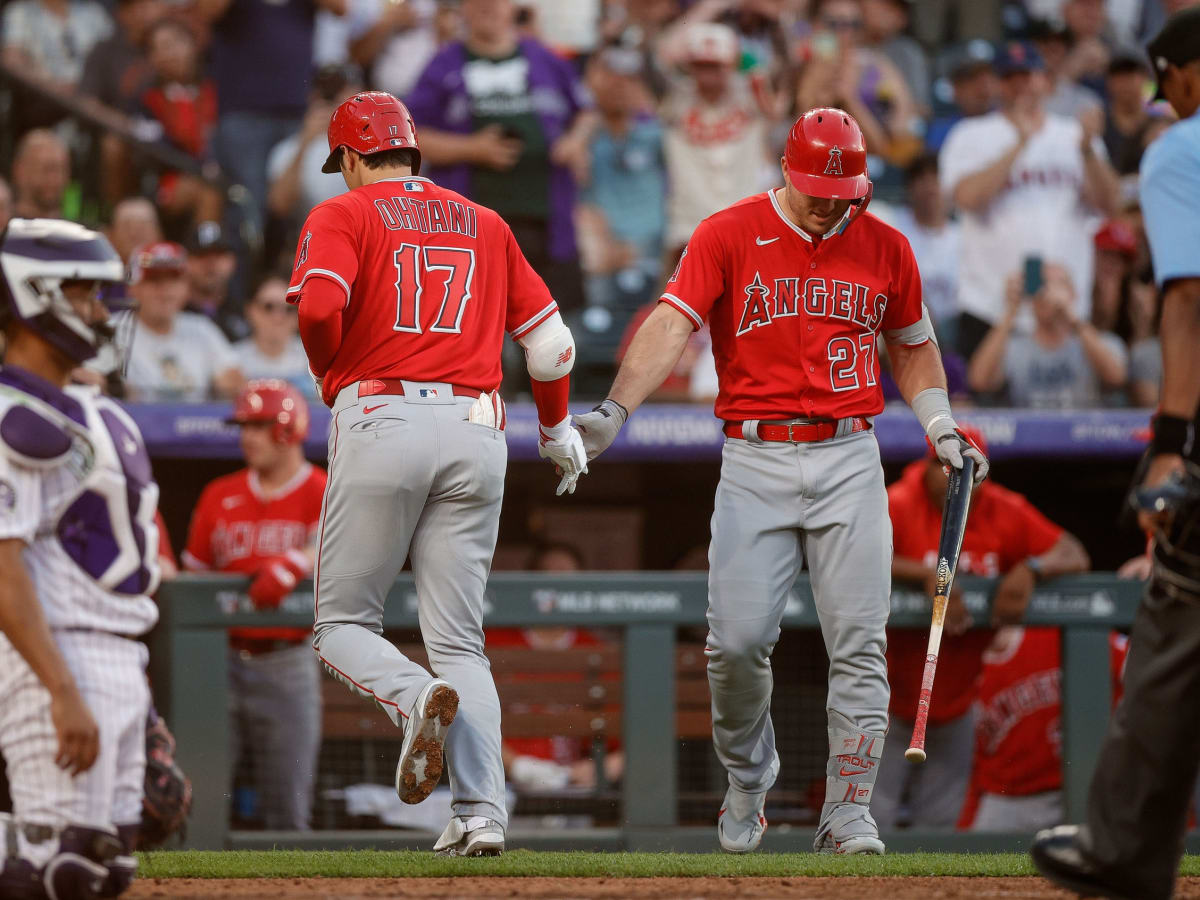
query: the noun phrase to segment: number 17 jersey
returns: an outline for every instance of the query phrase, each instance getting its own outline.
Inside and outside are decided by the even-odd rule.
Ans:
[[[372,183],[341,194],[313,208],[303,228],[288,295],[294,303],[309,278],[325,278],[342,288],[347,298],[342,317],[342,343],[324,375],[324,398],[327,404],[348,384],[365,379],[400,378],[415,381],[446,382],[481,391],[498,389],[501,379],[501,351],[505,331],[519,339],[558,310],[554,299],[522,254],[507,224],[494,212],[422,177],[411,176]]]
[[[719,384],[715,415],[725,420],[808,418],[837,418],[877,415],[884,407],[875,348],[878,333],[909,346],[926,342],[920,280],[912,249],[901,233],[867,213],[840,232],[815,239],[788,219],[773,191],[748,198],[707,218],[697,227],[660,300],[688,317],[696,328],[709,321]]]

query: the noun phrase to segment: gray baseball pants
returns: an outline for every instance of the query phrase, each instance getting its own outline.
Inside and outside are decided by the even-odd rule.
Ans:
[[[482,620],[485,588],[497,537],[508,451],[502,431],[467,421],[472,400],[454,396],[450,384],[405,383],[405,394],[357,397],[357,383],[342,390],[334,403],[329,448],[330,469],[320,530],[316,582],[317,603],[314,646],[328,671],[358,695],[375,700],[400,728],[431,675],[381,636],[384,602],[406,559],[411,559],[416,585],[420,627],[433,672],[450,683],[460,695],[459,711],[445,742],[455,816],[483,815],[507,826],[499,702],[484,647]]]
[[[831,760],[827,782],[826,818],[834,795],[842,799],[846,786],[862,778],[865,791],[853,793],[859,803],[868,802],[877,764],[869,759],[849,764],[845,779],[840,776],[837,752],[846,734],[867,735],[860,758],[872,742],[881,747],[888,723],[889,688],[884,654],[890,590],[891,526],[877,441],[871,431],[850,433],[845,420],[836,438],[814,443],[765,443],[727,438],[712,519],[707,650],[715,749],[734,787],[750,792],[766,791],[773,783],[778,765],[770,708],[773,681],[770,656],[776,642],[789,592],[806,559],[824,640],[830,660],[827,708],[854,725],[852,732],[831,714]]]
[[[975,742],[976,715],[973,708],[949,722],[928,726],[926,737],[927,762],[919,766],[907,763],[903,756],[911,738],[914,725],[913,720],[891,716],[890,739],[885,745],[870,810],[881,830],[897,828],[907,797],[908,823],[914,827],[954,829],[965,802],[970,780]]]
[[[249,750],[254,784],[258,792],[264,826],[271,830],[306,830],[310,828],[316,770],[321,741],[322,713],[320,669],[309,647],[303,644],[256,655],[229,650],[231,744],[231,760],[236,764],[243,749]]]

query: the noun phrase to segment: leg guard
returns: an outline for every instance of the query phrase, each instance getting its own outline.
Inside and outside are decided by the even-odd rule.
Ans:
[[[854,853],[883,853],[883,845],[878,838],[878,829],[869,811],[869,804],[878,772],[878,765],[882,754],[886,733],[861,731],[843,715],[830,709],[828,730],[830,753],[827,769],[826,796],[819,828],[814,843],[814,850],[821,852]]]
[[[40,871],[28,860],[19,856],[18,839],[18,828],[12,816],[6,813],[0,813],[0,893],[0,897],[16,900],[45,900],[46,895],[42,883]]]
[[[116,898],[126,891],[135,879],[137,868],[137,861],[133,854],[137,843],[139,824],[117,825],[118,838],[122,847],[122,852],[111,859],[106,865],[109,874],[100,894],[101,898]]]

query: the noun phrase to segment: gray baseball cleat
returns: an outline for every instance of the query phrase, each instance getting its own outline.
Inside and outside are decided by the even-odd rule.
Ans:
[[[813,847],[815,852],[826,854],[851,855],[884,855],[886,846],[879,838],[877,825],[866,806],[854,803],[843,803],[834,807],[819,829]]]
[[[751,793],[745,792],[731,785],[727,791],[718,818],[717,828],[720,845],[724,850],[734,853],[748,853],[758,848],[767,827],[767,821],[764,815],[766,791]]]
[[[404,728],[404,735],[397,767],[395,784],[397,793],[402,801],[408,804],[418,804],[426,799],[440,780],[444,766],[444,744],[447,732],[457,712],[460,697],[449,683],[441,679],[433,679],[420,693],[410,712]]]
[[[434,852],[450,856],[500,856],[505,850],[505,835],[502,826],[493,820],[483,816],[454,816],[434,846]]]

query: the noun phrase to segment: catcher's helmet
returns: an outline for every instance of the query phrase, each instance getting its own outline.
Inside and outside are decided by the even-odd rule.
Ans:
[[[816,108],[805,113],[796,121],[788,136],[785,153],[786,166],[793,186],[803,194],[827,199],[860,200],[868,195],[870,187],[866,164],[866,147],[859,125],[847,112],[835,108]]]
[[[121,259],[106,237],[79,224],[63,220],[13,218],[0,237],[0,318],[5,322],[15,320],[39,335],[78,364],[97,356],[103,346],[113,341],[115,334],[112,319],[102,324],[89,324],[83,320],[62,291],[63,282],[80,281],[95,283],[99,297],[112,314],[128,308],[129,304],[125,289],[125,269]]]
[[[309,411],[306,401],[297,389],[287,382],[279,379],[262,379],[250,381],[236,399],[232,415],[226,420],[228,424],[269,423],[273,425],[271,432],[272,439],[279,443],[300,443],[306,438],[309,428]]]
[[[408,109],[400,100],[388,93],[379,91],[368,91],[353,95],[338,106],[331,117],[328,132],[329,154],[322,168],[323,173],[337,173],[340,169],[339,161],[341,148],[345,147],[365,155],[387,150],[407,148],[415,153],[413,173],[418,175],[421,161],[415,125]]]

